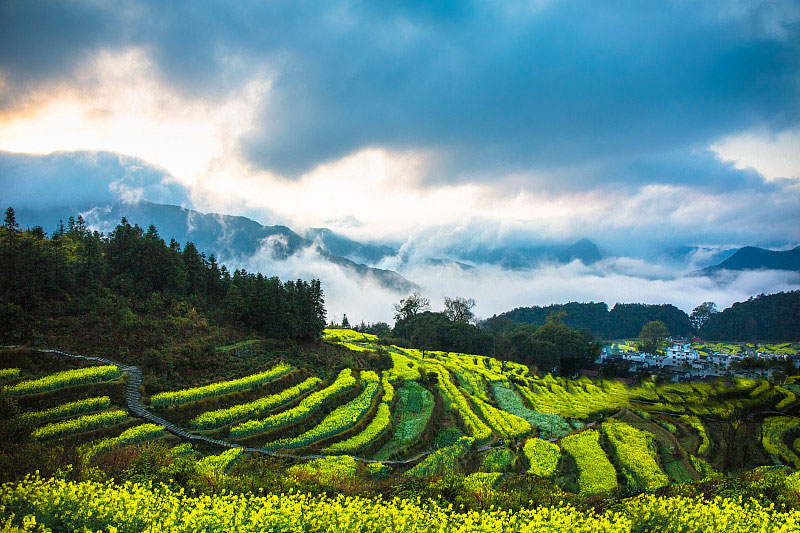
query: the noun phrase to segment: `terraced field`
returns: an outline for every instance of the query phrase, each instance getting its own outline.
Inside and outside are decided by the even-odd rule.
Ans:
[[[166,442],[177,453],[198,453],[193,444],[216,447],[201,463],[210,472],[224,472],[249,452],[288,456],[308,460],[296,471],[311,476],[340,468],[378,475],[399,474],[413,479],[452,471],[479,472],[494,476],[510,471],[525,472],[551,480],[566,490],[586,495],[623,490],[632,493],[654,490],[669,483],[697,479],[716,470],[773,463],[799,467],[800,422],[797,414],[796,378],[779,387],[766,381],[734,380],[729,382],[627,386],[617,381],[538,376],[522,365],[475,355],[416,350],[380,344],[377,337],[348,330],[326,329],[325,340],[365,354],[386,351],[393,365],[381,373],[343,368],[336,377],[325,381],[283,361],[229,381],[209,381],[196,387],[142,396],[138,369],[107,364],[30,377],[16,368],[0,369],[4,390],[26,405],[32,397],[51,407],[25,410],[20,416],[31,425],[33,437],[43,440],[77,439],[86,460],[92,461],[115,449],[155,440]],[[125,406],[97,392],[98,385],[125,387],[125,374],[129,374]],[[70,388],[72,401],[59,403],[58,395]],[[754,439],[736,438],[748,432]],[[434,435],[453,435],[448,441]]]

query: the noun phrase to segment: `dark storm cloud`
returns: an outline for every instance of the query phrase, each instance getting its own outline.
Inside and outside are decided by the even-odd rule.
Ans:
[[[421,2],[244,2],[162,2],[127,4],[125,11],[88,2],[46,3],[20,1],[1,4],[0,65],[11,87],[27,87],[46,78],[66,80],[92,49],[142,46],[159,67],[163,80],[180,90],[214,98],[265,68],[272,76],[273,90],[258,119],[261,126],[243,141],[244,154],[256,165],[292,177],[325,161],[369,145],[431,149],[443,157],[428,179],[432,181],[481,180],[534,168],[547,170],[569,164],[620,160],[621,169],[633,169],[632,160],[704,148],[723,135],[756,126],[777,130],[797,124],[800,117],[797,81],[800,70],[800,40],[797,21],[783,12],[792,2],[739,4],[735,14],[727,3],[689,2],[543,2],[540,8],[529,9],[521,3]],[[579,186],[604,184],[615,177],[589,172],[596,180]]]
[[[607,167],[599,164],[597,169],[587,172],[587,181],[608,181],[610,186],[618,190],[622,187],[636,188],[644,184],[652,184],[691,187],[699,193],[715,193],[722,194],[733,191],[757,191],[765,193],[774,193],[793,183],[781,181],[765,181],[763,176],[753,168],[738,169],[734,163],[721,161],[715,153],[707,150],[687,152],[681,151],[649,155],[620,162],[615,162]]]
[[[87,58],[101,47],[114,47],[124,41],[125,31],[118,14],[110,10],[98,9],[96,5],[85,2],[32,2],[25,0],[8,0],[0,2],[0,68],[6,75],[6,81],[12,90],[0,95],[0,105],[5,107],[38,83],[69,77]]]

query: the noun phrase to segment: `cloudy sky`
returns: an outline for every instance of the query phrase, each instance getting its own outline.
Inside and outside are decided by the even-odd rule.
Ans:
[[[1,0],[0,5],[0,151],[42,155],[62,151],[78,153],[46,161],[68,175],[76,157],[105,161],[97,152],[119,155],[108,177],[146,169],[152,176],[187,186],[186,204],[207,211],[246,214],[266,223],[281,222],[295,227],[326,226],[358,239],[467,239],[487,242],[589,239],[619,254],[640,257],[650,251],[679,245],[789,247],[800,242],[800,3],[790,0],[681,0],[660,2],[539,0],[414,2],[304,1],[198,2]],[[59,199],[84,195],[98,183],[76,175],[69,191],[58,191]],[[35,157],[28,172],[15,166],[27,180],[36,180]]]

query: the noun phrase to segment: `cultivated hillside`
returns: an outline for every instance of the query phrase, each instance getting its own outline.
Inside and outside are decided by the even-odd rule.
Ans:
[[[800,464],[798,453],[800,376],[779,385],[757,380],[686,384],[643,383],[631,387],[615,381],[536,376],[525,366],[487,357],[386,346],[377,337],[343,329],[327,329],[322,345],[347,349],[355,366],[330,367],[325,360],[309,358],[254,340],[216,348],[218,359],[254,362],[248,371],[226,376],[197,375],[193,385],[181,388],[141,386],[140,368],[120,365],[111,359],[85,359],[61,353],[7,347],[0,352],[5,409],[3,430],[17,432],[12,445],[4,439],[2,465],[5,478],[18,479],[27,470],[54,471],[71,457],[76,480],[153,479],[201,490],[241,489],[245,485],[298,490],[334,490],[354,493],[436,494],[435,481],[448,478],[450,488],[435,497],[442,503],[453,497],[472,508],[501,502],[526,517],[521,497],[557,512],[567,512],[557,501],[605,509],[610,499],[657,491],[661,496],[698,493],[682,487],[714,487],[716,472],[740,475],[760,466],[785,465],[785,470],[757,470],[785,489]],[[125,490],[105,485],[93,488],[124,498]],[[34,486],[45,495],[63,489],[47,483]],[[629,513],[643,500],[632,500],[615,512]],[[571,510],[569,520],[600,519]],[[746,474],[740,491],[747,492],[754,477]],[[16,493],[14,506],[28,497]],[[143,475],[141,460],[151,465]],[[1,497],[10,498],[7,487]]]

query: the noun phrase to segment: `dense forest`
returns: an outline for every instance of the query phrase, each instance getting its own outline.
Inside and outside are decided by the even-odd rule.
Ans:
[[[800,291],[791,291],[768,295],[760,295],[741,302],[734,303],[731,307],[718,313],[712,313],[699,329],[703,339],[716,340],[763,341],[787,342],[800,340]]]
[[[671,335],[689,337],[695,334],[689,316],[684,312],[671,304],[651,305],[636,303],[617,303],[610,311],[606,303],[585,303],[571,302],[564,304],[557,304],[546,306],[521,307],[487,319],[486,327],[493,330],[505,328],[506,321],[525,324],[544,325],[549,315],[556,311],[565,311],[564,323],[570,327],[590,330],[595,337],[606,339],[619,339],[636,337],[647,322],[658,320],[664,322]]]
[[[150,321],[138,340],[142,345],[159,346],[165,331],[172,323],[189,321],[206,327],[210,324],[228,325],[281,341],[308,341],[320,338],[326,319],[322,289],[319,280],[282,282],[277,278],[237,270],[231,272],[212,255],[207,257],[190,242],[182,246],[173,239],[167,245],[153,225],[146,230],[124,219],[108,236],[88,229],[81,217],[62,223],[48,236],[40,226],[22,231],[17,225],[13,208],[8,208],[0,235],[0,335],[4,343],[36,342],[38,324],[43,318],[78,317],[88,323],[103,323],[118,331],[140,326],[144,316]]]
[[[487,319],[482,326],[491,331],[509,330],[516,324],[530,324],[539,326],[545,324],[548,316],[557,311],[564,311],[563,323],[573,328],[590,330],[595,337],[606,339],[636,338],[645,323],[658,320],[666,325],[670,335],[685,337],[699,336],[707,340],[720,340],[745,342],[760,341],[800,341],[800,290],[770,295],[761,295],[736,304],[718,313],[713,303],[702,304],[690,315],[670,304],[652,305],[635,303],[627,304],[618,303],[611,309],[604,303],[582,303],[574,302],[545,306],[522,307]],[[705,316],[700,312],[709,305]]]

